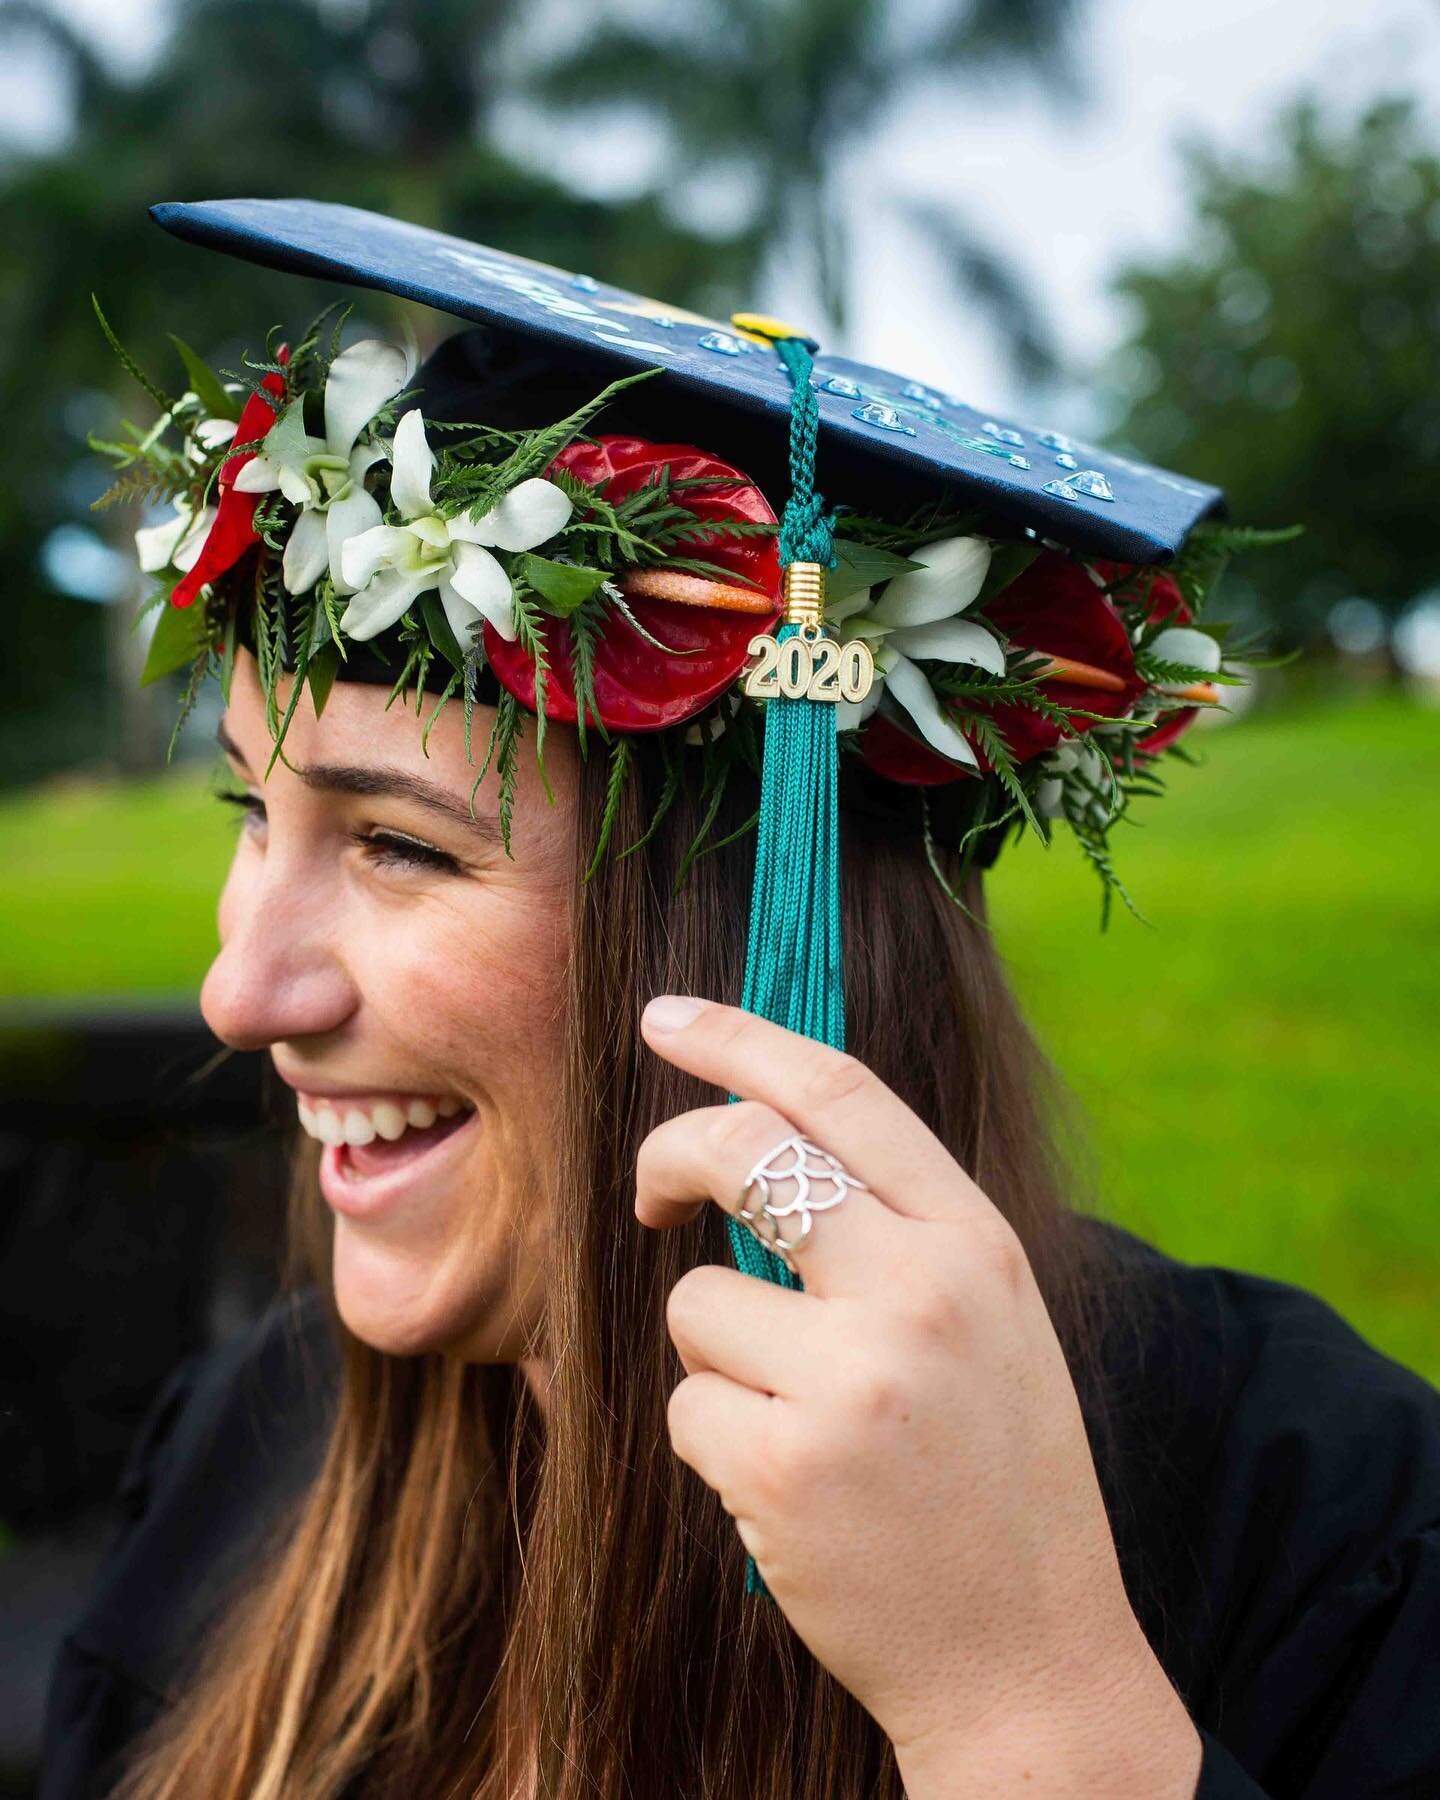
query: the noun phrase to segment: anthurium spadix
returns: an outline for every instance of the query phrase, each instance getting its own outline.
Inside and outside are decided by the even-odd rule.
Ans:
[[[300,510],[286,545],[281,568],[285,586],[291,594],[308,591],[328,568],[339,592],[348,592],[339,560],[343,543],[381,523],[381,508],[365,486],[366,473],[388,453],[381,441],[356,442],[378,412],[405,389],[414,371],[413,356],[404,349],[369,338],[347,348],[330,365],[323,396],[324,438],[309,435],[304,428],[303,399],[294,401],[266,435],[263,448],[237,474],[235,486],[254,495],[278,490]]]
[[[517,636],[511,579],[491,549],[517,553],[538,548],[566,526],[572,511],[571,499],[555,484],[538,476],[520,482],[478,518],[465,513],[445,519],[435,512],[430,489],[434,461],[420,412],[411,410],[399,420],[391,452],[391,499],[403,522],[397,526],[378,524],[347,541],[341,550],[341,567],[351,599],[340,625],[348,636],[362,642],[395,624],[418,596],[435,589],[459,645],[468,647],[482,618],[509,642]]]
[[[890,578],[872,601],[872,590],[862,590],[827,607],[827,622],[838,626],[842,640],[864,637],[875,656],[876,678],[865,701],[838,704],[838,730],[856,729],[875,709],[885,693],[905,711],[926,741],[953,761],[975,768],[978,760],[965,737],[944,712],[933,688],[918,663],[926,661],[973,666],[1004,676],[1006,665],[1004,647],[984,625],[960,617],[982,591],[992,551],[985,539],[953,536],[909,551],[910,560],[921,565]]]

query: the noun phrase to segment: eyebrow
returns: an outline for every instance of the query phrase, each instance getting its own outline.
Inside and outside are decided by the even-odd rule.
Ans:
[[[471,812],[470,806],[447,790],[408,773],[371,766],[335,764],[318,764],[307,767],[288,764],[294,774],[311,790],[362,797],[392,798],[410,801],[453,820],[487,842],[500,843],[501,834],[497,821]],[[248,771],[247,760],[222,723],[216,731],[218,746],[242,769]]]

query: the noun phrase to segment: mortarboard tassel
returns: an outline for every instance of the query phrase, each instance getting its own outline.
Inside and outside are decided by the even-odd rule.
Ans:
[[[824,572],[833,565],[832,523],[814,486],[818,407],[812,381],[812,344],[747,317],[734,322],[770,337],[792,380],[789,453],[791,488],[781,523],[779,547],[784,576],[785,613],[775,639],[755,639],[749,648],[761,658],[747,679],[747,691],[765,698],[762,785],[742,1006],[748,1011],[843,1050],[845,1034],[839,882],[838,769],[835,657],[829,659],[829,685],[817,683],[814,647],[823,641]],[[736,1266],[748,1274],[788,1287],[800,1287],[799,1278],[733,1217],[728,1230]],[[764,1594],[764,1584],[751,1561],[746,1589]],[[861,645],[858,662],[865,688],[872,670],[868,653]]]

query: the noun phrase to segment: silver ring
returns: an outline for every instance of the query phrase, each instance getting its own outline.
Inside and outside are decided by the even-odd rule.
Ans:
[[[766,1248],[778,1256],[794,1271],[793,1255],[811,1235],[814,1215],[837,1207],[852,1191],[869,1192],[866,1184],[848,1172],[837,1158],[798,1133],[781,1141],[754,1165],[741,1188],[737,1217]],[[787,1182],[794,1184],[794,1193],[788,1200],[778,1197],[776,1188]]]

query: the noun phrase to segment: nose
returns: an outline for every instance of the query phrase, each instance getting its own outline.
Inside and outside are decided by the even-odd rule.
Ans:
[[[319,893],[293,862],[286,867],[276,858],[259,877],[229,882],[220,906],[221,947],[201,986],[201,1011],[208,1025],[222,1042],[238,1050],[265,1049],[277,1043],[315,1037],[338,1030],[355,1012],[359,994],[342,954],[332,895]]]

